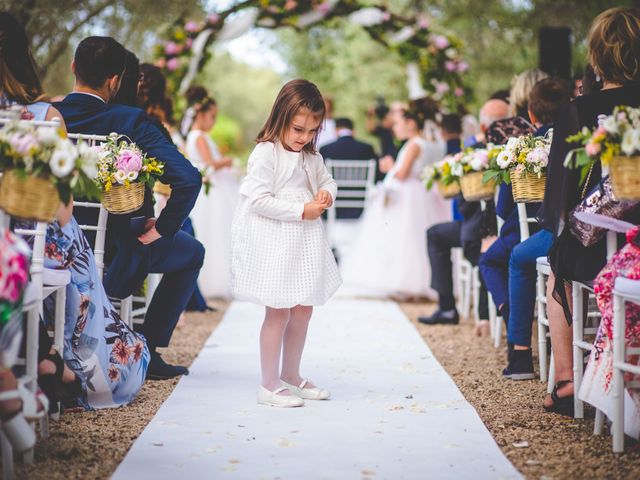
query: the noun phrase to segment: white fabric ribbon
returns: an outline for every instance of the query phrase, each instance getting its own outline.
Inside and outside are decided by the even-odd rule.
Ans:
[[[255,8],[249,8],[232,17],[231,19],[226,21],[223,27],[217,37],[217,41],[228,41],[239,37],[246,33],[254,26],[259,14],[259,9],[254,7]]]
[[[422,85],[420,78],[420,73],[417,64],[412,62],[412,63],[407,64],[406,68],[407,76],[407,86],[410,100],[414,100],[420,98],[425,97],[427,94]]]
[[[373,7],[369,7],[358,10],[352,13],[348,16],[349,21],[354,24],[365,27],[377,25],[383,22],[385,18],[385,12],[378,8]]]
[[[203,56],[204,52],[209,37],[213,32],[212,28],[204,30],[197,36],[192,45],[192,55],[187,72],[180,85],[179,94],[183,95],[190,85],[193,79],[198,72],[198,66]]]

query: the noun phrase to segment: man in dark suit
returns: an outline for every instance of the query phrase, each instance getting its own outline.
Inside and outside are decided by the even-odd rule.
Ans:
[[[146,337],[151,354],[147,377],[153,379],[165,379],[188,373],[186,367],[169,365],[162,360],[155,348],[167,347],[176,324],[194,290],[204,255],[204,248],[196,239],[179,230],[194,205],[201,186],[201,175],[154,124],[142,109],[107,103],[118,91],[125,65],[125,48],[111,37],[88,37],[79,44],[76,50],[72,67],[75,78],[74,90],[63,101],[54,104],[64,118],[68,131],[74,133],[108,135],[113,132],[125,135],[150,157],[154,157],[165,164],[162,181],[172,186],[172,194],[158,219],[153,218],[152,193],[147,189],[143,206],[139,211],[126,215],[111,215],[107,233],[107,243],[113,247],[115,252],[104,277],[104,285],[108,295],[118,298],[126,298],[141,284],[149,273],[164,273],[163,277],[148,308],[141,331]],[[143,233],[132,231],[130,218],[144,216],[146,221]],[[91,221],[91,213],[82,208],[74,213],[80,224]]]
[[[337,140],[320,148],[320,153],[325,159],[340,160],[369,160],[377,158],[372,146],[367,143],[354,139],[354,128],[352,120],[345,118],[338,118],[336,121]],[[338,218],[348,218],[353,219],[359,217],[363,210],[360,208],[343,208],[336,212]]]

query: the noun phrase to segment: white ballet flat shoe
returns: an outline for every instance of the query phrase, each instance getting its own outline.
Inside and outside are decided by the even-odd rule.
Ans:
[[[314,400],[326,400],[330,398],[331,394],[328,390],[317,387],[309,388],[303,388],[309,383],[309,379],[303,379],[298,387],[291,385],[283,381],[283,385],[292,393],[297,396],[303,399]]]
[[[287,408],[300,407],[304,405],[304,400],[298,396],[296,396],[292,389],[286,386],[283,386],[277,389],[272,392],[260,385],[258,393],[258,403],[261,404],[270,406]],[[280,395],[278,394],[288,389],[292,395]]]

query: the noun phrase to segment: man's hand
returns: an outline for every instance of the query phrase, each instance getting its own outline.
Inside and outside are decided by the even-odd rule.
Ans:
[[[321,216],[326,209],[323,204],[316,200],[304,204],[304,209],[302,218],[305,220],[312,220],[316,219]]]
[[[324,205],[324,208],[327,209],[331,207],[333,203],[333,199],[331,195],[328,191],[324,190],[319,190],[315,197],[315,201],[320,203],[320,204]]]
[[[147,245],[152,243],[162,237],[155,228],[156,220],[155,218],[148,218],[145,223],[145,232],[137,238],[142,244]]]

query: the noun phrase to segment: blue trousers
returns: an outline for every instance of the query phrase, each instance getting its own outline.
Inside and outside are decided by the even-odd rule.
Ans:
[[[479,262],[479,266],[480,272],[496,306],[508,305],[509,295],[509,287],[508,283],[509,275],[509,260],[512,250],[519,240],[519,235],[510,235],[503,237],[499,237],[491,246],[488,250],[481,255]],[[503,317],[505,315],[503,310]]]
[[[197,311],[202,312],[207,309],[207,305],[205,300],[197,284],[193,293],[186,306],[186,311]],[[185,220],[182,226],[181,230],[185,232],[194,237],[195,237],[195,233],[192,221],[190,217]]]
[[[121,231],[119,236],[117,252],[106,273],[104,280],[104,285],[108,295],[117,298],[126,298],[146,277],[149,273],[164,273],[149,305],[141,331],[145,335],[151,352],[157,347],[168,347],[171,336],[180,316],[193,293],[204,257],[204,247],[192,236],[180,230],[173,236],[165,236],[148,245],[142,245],[131,231]]]
[[[546,230],[541,230],[514,248],[512,252],[509,264],[509,294],[510,314],[508,322],[508,341],[513,344],[524,346],[531,346],[533,316],[536,296],[536,259],[547,255],[554,238],[552,233]]]

